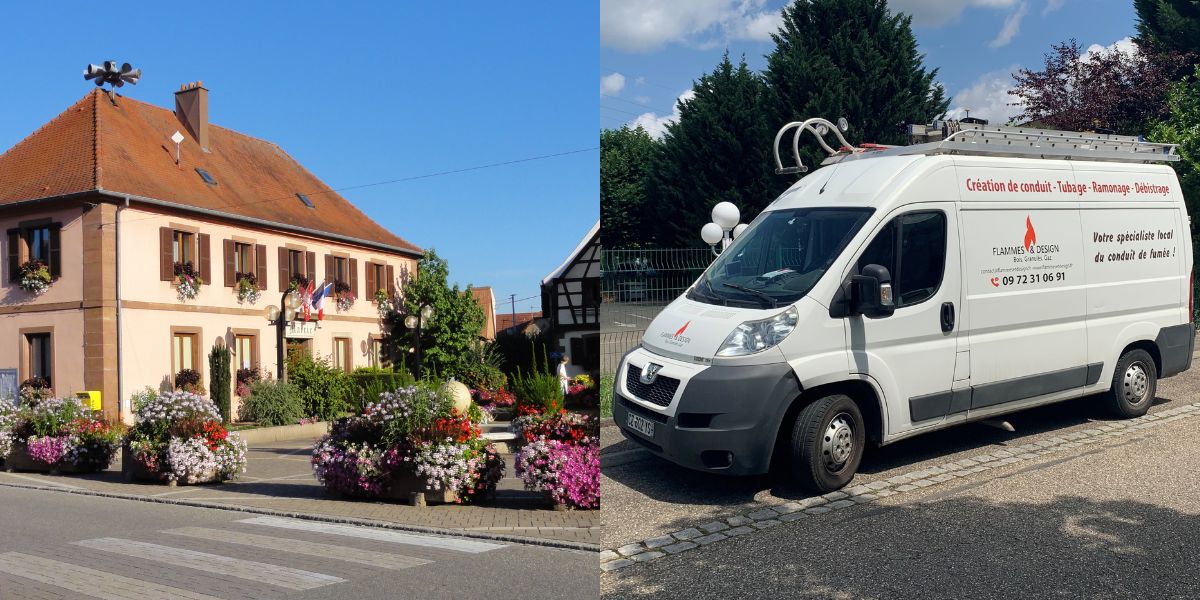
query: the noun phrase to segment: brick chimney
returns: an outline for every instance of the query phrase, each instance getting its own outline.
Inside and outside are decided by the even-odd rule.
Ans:
[[[176,108],[175,112],[177,117],[187,130],[206,152],[209,146],[208,103],[208,90],[202,86],[202,81],[195,82],[182,84],[179,91],[175,93]]]

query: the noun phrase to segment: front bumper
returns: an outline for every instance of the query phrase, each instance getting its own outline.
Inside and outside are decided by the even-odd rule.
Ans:
[[[779,427],[792,401],[799,397],[800,387],[795,374],[786,362],[748,366],[700,366],[671,360],[638,348],[621,361],[614,390],[613,420],[628,438],[656,454],[680,465],[697,470],[737,475],[761,474],[768,471]],[[663,366],[659,376],[680,379],[679,386],[669,405],[659,406],[636,396],[627,384],[630,365],[642,371],[651,362]],[[654,422],[654,436],[649,436],[628,426],[630,412]]]

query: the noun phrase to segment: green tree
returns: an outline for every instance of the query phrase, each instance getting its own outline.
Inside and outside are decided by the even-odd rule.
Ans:
[[[1178,144],[1177,152],[1182,159],[1172,164],[1178,174],[1182,191],[1190,214],[1195,215],[1200,208],[1200,67],[1194,67],[1194,72],[1189,80],[1174,85],[1168,93],[1167,103],[1169,116],[1153,128],[1149,137],[1152,141]]]
[[[419,261],[416,276],[401,289],[404,314],[397,313],[391,320],[391,357],[408,356],[413,334],[403,324],[405,314],[417,314],[423,305],[433,306],[434,317],[422,325],[422,370],[424,376],[455,377],[462,378],[470,369],[478,356],[477,346],[480,342],[480,335],[485,319],[484,312],[472,295],[470,286],[462,291],[456,283],[452,287],[448,281],[449,271],[448,262],[431,249]],[[412,369],[412,360],[404,360],[404,364]]]
[[[744,59],[734,66],[727,53],[712,72],[703,75],[693,85],[693,96],[679,103],[680,119],[669,125],[654,159],[649,184],[649,194],[654,203],[653,220],[659,233],[660,245],[675,247],[703,246],[699,233],[702,226],[709,222],[712,206],[726,200],[737,205],[748,222],[792,182],[788,179],[774,175],[771,150],[775,128],[769,123],[764,104],[767,90],[762,78],[748,68]]]
[[[643,248],[652,245],[654,236],[651,219],[645,219],[650,203],[646,193],[646,180],[656,143],[642,127],[631,128],[625,125],[619,129],[605,129],[600,134],[600,189],[601,227],[604,246],[608,248]]]
[[[779,32],[771,35],[777,47],[769,56],[765,77],[769,90],[770,121],[775,129],[787,122],[813,117],[831,119],[845,116],[851,125],[846,139],[851,143],[871,142],[887,144],[906,144],[905,124],[926,123],[945,112],[949,104],[942,87],[935,83],[937,69],[926,69],[911,28],[911,17],[890,11],[885,0],[797,0],[783,10],[783,23]],[[802,159],[811,170],[826,156],[814,143],[801,144]]]
[[[1195,0],[1133,0],[1137,17],[1135,41],[1141,49],[1155,53],[1168,53],[1173,52],[1196,55],[1200,53],[1200,3]]]

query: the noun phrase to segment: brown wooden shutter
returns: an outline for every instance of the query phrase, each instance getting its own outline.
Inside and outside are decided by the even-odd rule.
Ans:
[[[364,292],[369,298],[370,300],[374,301],[375,295],[379,288],[375,280],[375,264],[369,262],[365,264],[365,281],[366,285]]]
[[[395,282],[394,267],[391,265],[386,265],[386,272],[387,278],[386,287],[389,297],[395,297]]]
[[[17,281],[18,270],[20,266],[20,251],[21,239],[19,230],[8,230],[8,245],[7,249],[8,263],[8,281],[12,282]]]
[[[209,284],[213,281],[211,275],[210,236],[207,234],[197,234],[198,252],[198,265],[199,275],[205,284]]]
[[[347,259],[347,263],[349,271],[349,281],[347,282],[350,286],[351,292],[356,298],[358,295],[358,284],[357,263],[357,259],[352,258]]]
[[[333,282],[336,276],[335,261],[335,257],[330,254],[325,254],[325,282]]]
[[[170,281],[174,279],[173,231],[170,227],[160,227],[160,279],[163,281]]]
[[[235,256],[236,250],[235,241],[228,239],[223,240],[223,250],[225,287],[234,287],[236,282],[236,263]]]
[[[259,244],[256,247],[256,275],[258,282],[258,288],[261,290],[267,290],[267,249],[265,245]]]
[[[311,281],[315,280],[316,276],[316,253],[311,251],[306,252],[306,277]]]
[[[285,246],[278,248],[278,269],[280,284],[280,292],[284,291],[288,289],[291,277],[290,268],[289,251]]]
[[[49,230],[49,254],[48,258],[49,262],[48,266],[53,279],[58,279],[61,275],[61,224],[53,224]]]

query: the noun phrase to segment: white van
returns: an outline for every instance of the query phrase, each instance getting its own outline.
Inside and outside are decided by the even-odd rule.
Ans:
[[[791,124],[797,167],[781,168],[780,172],[803,172],[796,150],[801,133],[812,132],[832,157],[781,195],[751,223],[690,288],[657,316],[638,347],[622,358],[614,388],[614,419],[626,436],[659,455],[689,468],[728,474],[759,474],[783,457],[800,484],[827,493],[851,481],[866,443],[886,444],[921,433],[1092,394],[1125,418],[1144,414],[1155,399],[1156,381],[1190,368],[1193,346],[1190,222],[1175,172],[1162,162],[1176,159],[1173,147],[1127,137],[963,125],[942,141],[867,151],[850,147],[830,121],[812,119]],[[822,137],[832,131],[846,150],[834,152]]]

